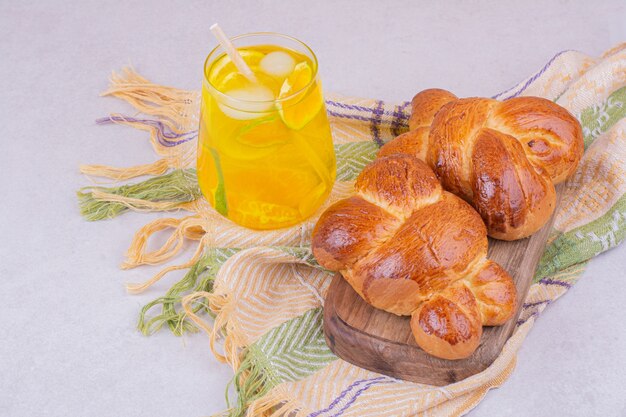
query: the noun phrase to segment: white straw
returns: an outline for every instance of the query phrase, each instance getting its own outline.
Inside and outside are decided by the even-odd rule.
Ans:
[[[228,38],[219,25],[216,23],[209,28],[225,51],[229,56],[239,72],[243,74],[248,80],[254,83],[258,82],[253,72],[243,59],[235,47]]]

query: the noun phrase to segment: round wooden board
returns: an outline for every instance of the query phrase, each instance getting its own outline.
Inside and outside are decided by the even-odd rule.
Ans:
[[[495,327],[484,327],[480,345],[470,357],[460,360],[444,360],[429,355],[416,345],[409,326],[410,317],[401,317],[376,309],[364,301],[340,275],[335,276],[327,292],[324,309],[324,331],[328,345],[336,355],[353,364],[366,369],[401,379],[415,382],[441,386],[456,382],[480,372],[488,367],[498,356],[514,329],[520,314],[522,303],[527,294],[553,222],[554,217],[539,231],[529,238],[512,242],[489,240],[489,258],[497,262],[506,269],[515,281],[518,293],[517,309],[512,319],[503,325]],[[562,185],[557,190],[557,207],[561,195]]]

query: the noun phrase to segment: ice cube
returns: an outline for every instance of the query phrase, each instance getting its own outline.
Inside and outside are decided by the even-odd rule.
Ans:
[[[232,118],[239,120],[249,120],[264,116],[274,109],[274,105],[273,101],[275,97],[271,89],[262,85],[253,85],[248,87],[229,90],[224,92],[225,96],[219,104],[220,109],[227,115]]]
[[[276,77],[285,77],[291,73],[295,66],[295,60],[288,53],[280,51],[276,51],[268,54],[260,61],[260,67],[262,71],[269,75]]]

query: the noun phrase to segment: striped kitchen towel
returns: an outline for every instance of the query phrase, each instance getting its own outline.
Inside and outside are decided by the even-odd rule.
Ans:
[[[167,326],[176,336],[201,329],[207,332],[215,357],[232,365],[237,398],[221,416],[369,416],[462,415],[474,407],[490,389],[501,385],[514,369],[517,351],[540,312],[574,285],[589,259],[623,241],[626,229],[626,44],[621,44],[596,59],[576,51],[560,52],[535,74],[494,98],[503,99],[526,95],[541,96],[554,100],[575,115],[583,126],[586,152],[576,174],[568,181],[553,230],[515,331],[496,361],[483,372],[443,388],[405,382],[356,367],[334,356],[325,343],[322,331],[322,303],[332,275],[319,268],[311,254],[309,243],[316,217],[289,229],[262,232],[244,229],[219,216],[200,195],[194,168],[200,93],[156,85],[129,69],[113,76],[110,89],[103,94],[125,99],[139,112],[132,116],[116,114],[97,120],[98,124],[120,124],[146,130],[159,159],[151,163],[125,168],[96,165],[80,166],[85,174],[123,181],[146,175],[150,178],[113,187],[89,186],[78,192],[82,215],[91,221],[112,218],[126,211],[176,211],[176,215],[151,221],[136,233],[121,268],[164,263],[195,243],[187,262],[168,266],[145,282],[127,285],[131,294],[143,291],[175,269],[188,271],[162,295],[142,308],[138,328],[147,335]],[[328,96],[327,106],[331,121],[337,159],[337,181],[327,205],[351,193],[354,177],[375,157],[380,145],[407,130],[409,103],[395,104],[375,100]],[[147,248],[151,234],[169,230],[169,237],[159,249]]]

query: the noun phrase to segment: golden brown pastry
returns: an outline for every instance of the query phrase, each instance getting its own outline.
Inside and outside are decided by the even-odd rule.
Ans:
[[[401,153],[413,155],[427,162],[442,183],[443,188],[465,199],[479,212],[487,227],[489,235],[497,239],[514,240],[529,236],[542,227],[552,215],[555,207],[555,185],[569,177],[575,170],[584,150],[583,136],[580,124],[568,111],[549,100],[535,97],[522,97],[501,101],[484,98],[459,99],[447,90],[431,89],[419,93],[412,99],[412,113],[409,123],[410,131],[396,138],[381,148],[379,156]]]
[[[486,228],[479,215],[463,200],[443,189],[431,169],[422,161],[411,155],[394,155],[377,159],[366,167],[356,180],[355,195],[335,203],[322,214],[313,232],[312,247],[314,256],[323,267],[340,272],[362,298],[373,306],[398,315],[412,315],[411,328],[418,345],[433,356],[449,359],[468,357],[478,346],[484,325],[499,325],[508,320],[515,310],[516,288],[510,276],[497,264],[486,259],[488,242]]]

